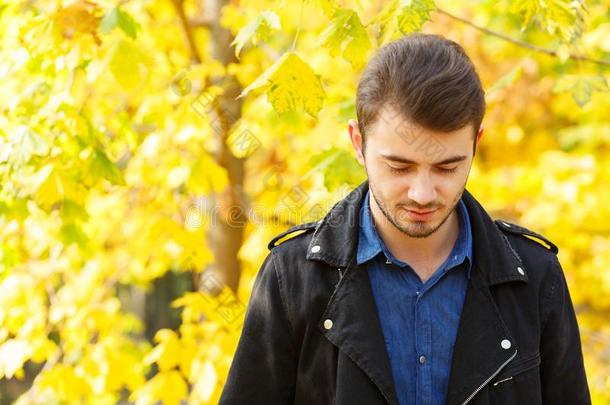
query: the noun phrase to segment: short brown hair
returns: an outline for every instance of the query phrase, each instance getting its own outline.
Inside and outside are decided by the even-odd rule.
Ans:
[[[358,84],[356,100],[356,110],[359,128],[364,142],[366,129],[375,122],[381,109],[388,103],[397,108],[400,113],[424,128],[437,131],[450,132],[473,124],[475,136],[481,124],[485,111],[485,100],[481,82],[473,64],[460,45],[439,35],[423,34],[412,34],[384,45],[368,63]]]

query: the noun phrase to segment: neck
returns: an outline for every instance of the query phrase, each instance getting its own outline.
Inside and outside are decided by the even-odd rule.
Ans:
[[[418,263],[434,263],[446,258],[456,241],[459,233],[459,220],[456,208],[454,208],[445,222],[433,233],[427,237],[423,238],[415,238],[407,235],[395,227],[385,216],[378,206],[374,198],[370,198],[370,204],[371,212],[376,229],[380,237],[386,246],[395,257],[400,260],[411,264]]]

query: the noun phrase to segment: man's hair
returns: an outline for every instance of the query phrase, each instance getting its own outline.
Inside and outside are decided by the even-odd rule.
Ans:
[[[455,42],[437,35],[425,34],[412,34],[384,45],[368,63],[358,85],[356,100],[356,110],[359,128],[365,142],[367,129],[376,121],[381,110],[388,105],[393,106],[404,117],[429,130],[448,132],[460,129],[469,124],[473,124],[475,136],[478,131],[485,112],[485,103],[484,94],[480,80],[474,66],[462,47]]]

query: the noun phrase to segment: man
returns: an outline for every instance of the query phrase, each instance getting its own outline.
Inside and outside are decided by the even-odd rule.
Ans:
[[[471,62],[460,46],[439,36],[417,34],[385,45],[368,64],[359,84],[356,99],[357,121],[349,121],[349,134],[359,162],[365,167],[369,179],[336,204],[321,221],[299,225],[277,236],[268,244],[271,250],[257,276],[247,310],[243,330],[220,402],[224,405],[241,404],[389,404],[393,405],[430,404],[549,404],[590,405],[577,322],[561,265],[556,256],[558,248],[545,237],[519,226],[491,218],[465,187],[482,129],[485,102],[481,83]]]

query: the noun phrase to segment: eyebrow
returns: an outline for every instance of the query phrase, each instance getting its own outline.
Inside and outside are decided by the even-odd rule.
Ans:
[[[418,164],[415,161],[391,154],[381,154],[381,157],[388,160],[400,163],[411,164]],[[442,160],[437,162],[433,163],[433,165],[443,165],[462,161],[468,158],[466,155],[457,155]]]

